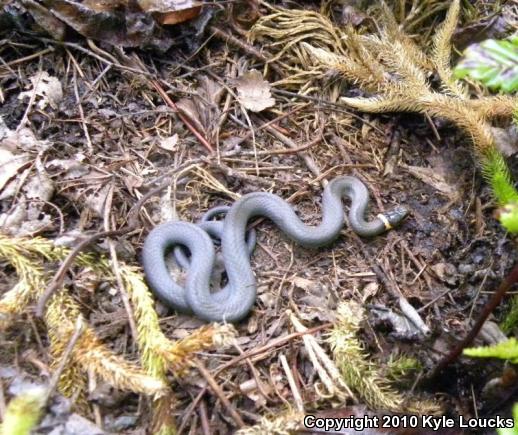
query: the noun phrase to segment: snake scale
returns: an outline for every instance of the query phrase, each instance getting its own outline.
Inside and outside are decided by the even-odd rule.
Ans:
[[[358,179],[351,176],[341,176],[330,181],[324,189],[322,200],[322,221],[316,226],[308,226],[301,221],[288,203],[276,195],[264,192],[245,194],[226,211],[225,220],[196,224],[179,221],[165,223],[154,228],[146,238],[142,253],[142,262],[148,285],[158,298],[167,305],[179,311],[190,312],[205,320],[235,322],[241,320],[249,313],[256,299],[256,281],[250,264],[251,242],[247,243],[246,232],[248,220],[261,216],[271,220],[290,238],[301,245],[312,249],[327,245],[336,239],[344,225],[345,217],[342,199],[347,197],[351,202],[348,218],[350,227],[361,237],[370,237],[379,235],[402,221],[409,211],[400,206],[370,221],[365,220],[369,199],[368,188]],[[173,280],[166,265],[165,254],[179,244],[190,252],[190,259],[182,259],[183,266],[188,266],[184,288]],[[210,235],[221,238],[222,256],[229,284],[213,294],[210,289],[210,277],[217,257]],[[175,252],[177,259],[182,254]]]

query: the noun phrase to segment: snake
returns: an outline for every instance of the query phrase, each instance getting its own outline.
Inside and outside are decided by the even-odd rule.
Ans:
[[[197,224],[200,228],[209,234],[215,244],[220,244],[223,230],[223,222],[211,220],[216,216],[225,215],[229,212],[230,206],[215,206],[204,213]],[[179,245],[174,247],[173,251],[175,260],[179,266],[186,270],[190,267],[190,260],[183,246]],[[247,233],[246,242],[249,255],[251,256],[255,248],[257,238],[255,229],[251,228]],[[224,261],[220,255],[216,255],[216,265],[224,265]]]
[[[409,212],[407,208],[399,206],[368,221],[365,217],[369,203],[369,192],[364,183],[354,176],[340,176],[333,179],[325,186],[322,197],[322,220],[317,226],[306,225],[287,202],[277,195],[266,192],[255,192],[242,195],[226,212],[222,229],[218,234],[221,238],[221,247],[228,283],[219,291],[211,293],[210,278],[216,259],[214,244],[209,234],[199,225],[182,221],[167,222],[156,227],[149,233],[144,243],[141,257],[145,276],[150,289],[163,303],[181,312],[190,313],[207,321],[238,322],[247,316],[256,301],[256,282],[250,261],[250,249],[246,241],[247,222],[256,217],[266,217],[292,240],[306,248],[319,248],[330,244],[337,239],[345,223],[345,214],[342,199],[350,199],[348,222],[351,229],[360,237],[373,237],[381,234],[402,222]],[[180,285],[172,279],[165,262],[165,254],[177,245],[183,246],[191,253],[184,286]]]

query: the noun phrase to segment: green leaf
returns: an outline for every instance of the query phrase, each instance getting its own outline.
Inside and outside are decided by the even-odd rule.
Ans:
[[[463,354],[468,356],[488,358],[492,357],[511,361],[513,363],[518,363],[518,342],[515,338],[511,338],[506,341],[490,346],[464,349]]]
[[[464,78],[469,76],[472,79],[481,82],[489,88],[496,90],[501,90],[507,93],[511,93],[518,90],[518,35],[515,35],[510,38],[505,40],[499,40],[489,39],[481,43],[471,45],[465,50],[463,58],[458,64],[454,70],[454,74],[456,78]]]

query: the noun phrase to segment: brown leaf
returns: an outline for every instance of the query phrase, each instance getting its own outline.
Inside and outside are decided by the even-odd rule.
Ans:
[[[188,0],[138,0],[138,3],[142,10],[153,14],[154,18],[161,24],[166,25],[171,25],[183,22],[196,18],[200,13],[202,4],[198,1]]]
[[[252,70],[240,76],[235,82],[238,93],[238,101],[247,109],[254,112],[259,112],[275,105],[275,100],[271,97],[270,84],[265,80],[264,80],[260,72],[256,70]]]
[[[116,46],[133,47],[151,47],[158,51],[165,52],[171,47],[173,40],[156,23],[151,14],[132,8],[124,1],[110,2],[106,0],[89,1],[82,3],[66,0],[46,0],[44,4],[53,15],[82,35],[91,39],[103,41]]]
[[[59,103],[63,98],[63,93],[60,81],[55,77],[50,75],[45,71],[40,72],[30,78],[32,89],[22,92],[18,95],[18,99],[22,100],[26,98],[30,100],[35,93],[36,97],[38,108],[43,109],[48,105],[55,109],[57,108]]]
[[[400,165],[403,167],[411,174],[423,182],[429,185],[434,188],[439,192],[445,195],[453,200],[458,198],[459,193],[457,187],[447,182],[444,176],[439,173],[436,168],[421,167],[405,165]]]
[[[59,41],[64,40],[65,36],[66,28],[65,24],[53,16],[50,11],[40,4],[32,0],[23,0],[22,3],[33,18],[36,24],[48,33],[55,39]]]
[[[176,104],[179,109],[185,115],[194,123],[197,130],[202,132],[211,142],[217,134],[216,130],[221,114],[219,106],[220,101],[223,94],[224,88],[211,79],[205,76],[200,79],[199,86],[196,90],[197,95],[187,98],[180,99]]]
[[[29,156],[25,154],[16,155],[10,151],[4,148],[0,148],[0,191],[3,191],[7,186],[16,176],[21,169],[26,165],[29,160]],[[0,199],[4,199],[11,195],[6,196],[6,192],[3,192]]]
[[[161,139],[159,142],[159,147],[165,150],[170,151],[174,151],[177,147],[179,138],[177,133],[176,133],[171,136],[166,138]]]

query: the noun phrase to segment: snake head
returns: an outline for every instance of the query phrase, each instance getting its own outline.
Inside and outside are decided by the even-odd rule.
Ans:
[[[384,215],[391,226],[395,226],[399,224],[400,222],[404,220],[409,213],[409,209],[403,206],[398,206],[393,209],[385,213],[384,214]]]

